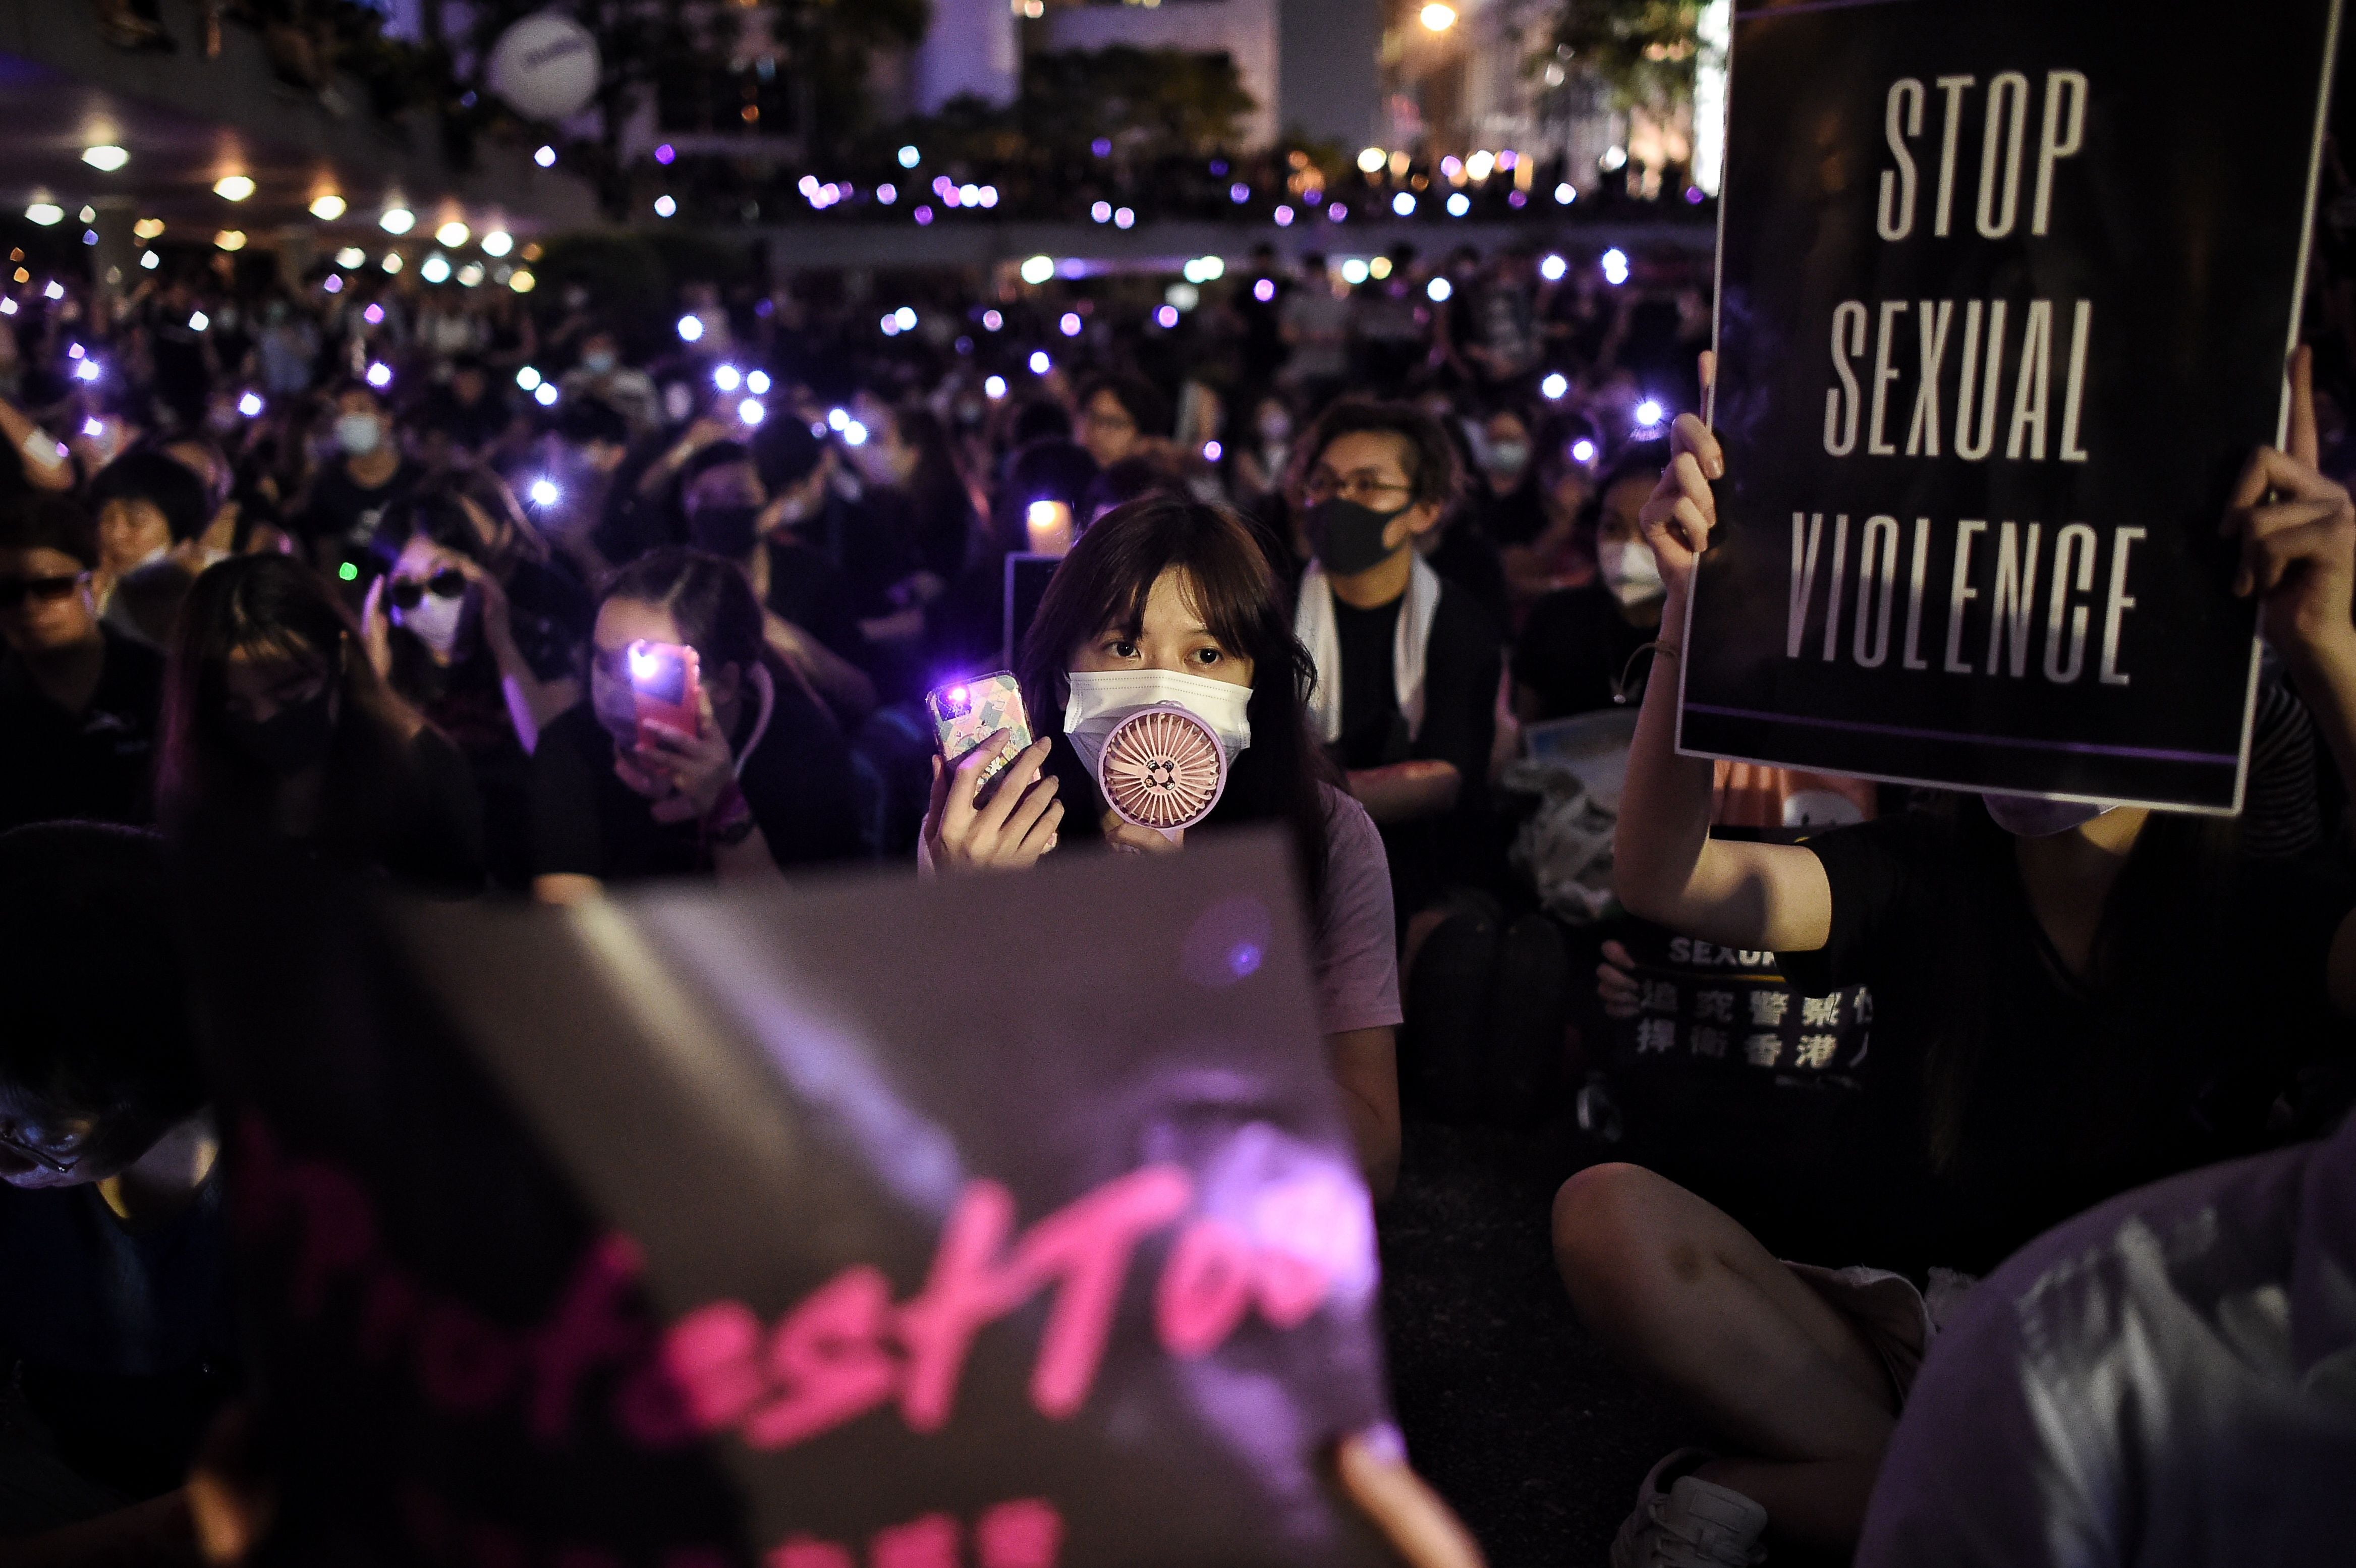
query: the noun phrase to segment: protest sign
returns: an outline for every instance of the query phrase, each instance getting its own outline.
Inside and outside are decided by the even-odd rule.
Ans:
[[[1387,1552],[1325,1478],[1333,1438],[1384,1420],[1372,1215],[1323,1065],[1287,854],[1275,834],[1215,835],[1180,857],[1073,859],[1024,875],[926,882],[897,874],[757,893],[662,890],[554,910],[381,903],[248,869],[199,935],[223,1098],[233,1219],[281,1496],[276,1545],[286,1560],[599,1568],[1049,1568],[1057,1563],[1379,1563]]]
[[[2254,0],[2228,13],[2055,0],[1749,0],[1737,5],[1719,252],[1716,424],[1726,453],[1718,534],[1697,576],[1681,660],[1680,751],[1898,780],[2220,811],[2238,810],[2257,665],[2253,606],[2230,596],[2235,549],[2218,531],[2232,480],[2256,446],[2279,441],[2338,10],[2336,0]]]

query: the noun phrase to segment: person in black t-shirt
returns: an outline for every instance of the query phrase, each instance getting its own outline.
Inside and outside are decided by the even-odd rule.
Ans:
[[[1295,629],[1318,667],[1311,718],[1358,799],[1383,831],[1402,922],[1431,905],[1454,881],[1483,875],[1488,773],[1502,660],[1500,633],[1466,591],[1439,576],[1416,548],[1457,501],[1462,483],[1454,446],[1434,420],[1408,405],[1348,401],[1327,409],[1302,445],[1291,477],[1316,559],[1301,582]]]
[[[286,556],[253,555],[220,563],[198,576],[186,605],[166,666],[165,715],[157,773],[158,818],[176,834],[212,833],[289,842],[334,868],[443,894],[478,893],[484,883],[482,808],[465,755],[389,688],[365,648],[359,628],[321,576]]]
[[[0,637],[7,650],[0,663],[0,745],[8,761],[0,769],[0,829],[65,817],[144,823],[151,815],[150,777],[162,688],[163,657],[99,620],[91,586],[96,552],[91,521],[66,497],[28,490],[0,505]]]
[[[163,846],[154,835],[128,828],[57,822],[0,834],[0,992],[10,998],[10,1023],[0,1034],[0,1553],[39,1563],[195,1562],[185,1482],[200,1440],[237,1386],[240,1359],[215,1135],[187,1021]]]
[[[317,567],[330,573],[345,561],[360,561],[387,508],[415,487],[423,471],[403,457],[390,405],[380,392],[364,381],[353,381],[337,392],[332,432],[341,456],[318,470],[298,511],[295,529]]]
[[[1512,653],[1515,714],[1525,723],[1564,717],[1610,707],[1623,688],[1640,694],[1648,673],[1636,653],[1660,635],[1664,588],[1637,518],[1668,458],[1667,444],[1655,441],[1630,447],[1608,470],[1590,505],[1581,515],[1578,530],[1600,565],[1595,581],[1550,593],[1534,604]]]
[[[605,882],[700,875],[762,880],[785,868],[849,860],[861,852],[850,752],[824,706],[792,671],[764,648],[761,608],[741,570],[715,555],[662,548],[625,568],[609,585],[596,618],[590,677],[591,700],[552,724],[533,757],[534,891],[547,902],[567,902]],[[701,714],[697,735],[660,734],[642,746],[628,663],[631,647],[642,641],[691,648],[698,657]]]
[[[1863,983],[1875,1001],[1866,1091],[1880,1111],[1869,1136],[1885,1177],[1850,1200],[1877,1254],[1840,1270],[1783,1263],[1722,1211],[1634,1165],[1591,1166],[1567,1182],[1555,1203],[1555,1251],[1572,1300],[1590,1329],[1699,1408],[1730,1451],[1724,1458],[1685,1450],[1656,1466],[1621,1538],[1633,1556],[1708,1518],[1739,1562],[1768,1528],[1816,1549],[1850,1550],[1897,1412],[1955,1290],[2071,1210],[2159,1176],[2306,1131],[2343,1107],[2302,1103],[2303,1065],[2347,1051],[2356,1004],[2356,918],[2346,886],[2318,886],[2236,857],[2211,824],[2143,811],[1989,795],[1951,822],[1905,816],[1834,831],[1797,846],[1711,839],[1712,765],[1674,753],[1675,683],[1649,688],[1631,756],[1614,851],[1618,893],[1633,912],[1711,943],[1773,952],[1803,997]],[[2356,504],[2317,470],[2305,353],[2294,366],[2290,453],[2261,450],[2236,488],[2226,525],[2241,541],[2238,591],[2261,596],[2261,628],[2285,659],[2345,778],[2356,775]],[[1641,516],[1667,591],[1664,625],[1683,626],[1686,594],[1717,515],[1709,480],[1725,473],[1718,441],[1690,414],[1674,428],[1675,456]]]

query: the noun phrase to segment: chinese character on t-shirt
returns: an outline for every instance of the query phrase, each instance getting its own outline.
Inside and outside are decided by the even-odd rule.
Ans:
[[[1636,1047],[1639,1054],[1670,1051],[1675,1046],[1676,1024],[1671,1019],[1646,1018],[1638,1021]]]
[[[1750,993],[1750,1022],[1756,1026],[1773,1027],[1781,1025],[1788,1009],[1791,997],[1788,992],[1762,990]]]
[[[1782,1054],[1783,1043],[1780,1036],[1763,1033],[1756,1033],[1746,1036],[1744,1047],[1746,1058],[1752,1066],[1773,1067]]]

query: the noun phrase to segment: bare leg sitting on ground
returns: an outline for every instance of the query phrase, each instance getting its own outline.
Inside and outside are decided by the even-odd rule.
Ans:
[[[1750,1498],[1767,1509],[1772,1530],[1797,1543],[1844,1551],[1855,1545],[1878,1466],[1895,1422],[1894,1398],[1881,1360],[1853,1326],[1727,1215],[1683,1188],[1641,1167],[1612,1163],[1584,1169],[1563,1186],[1554,1204],[1553,1239],[1558,1269],[1583,1323],[1642,1375],[1684,1400],[1730,1452],[1694,1473]]]

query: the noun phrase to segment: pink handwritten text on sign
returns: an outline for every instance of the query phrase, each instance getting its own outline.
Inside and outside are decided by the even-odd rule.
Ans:
[[[1156,1339],[1169,1354],[1192,1359],[1216,1351],[1254,1310],[1280,1331],[1299,1326],[1329,1299],[1335,1263],[1306,1233],[1281,1246],[1217,1216],[1194,1213],[1194,1178],[1174,1164],[1146,1166],[1099,1186],[1016,1234],[1016,1200],[999,1182],[969,1181],[945,1224],[922,1288],[902,1302],[881,1270],[863,1263],[843,1269],[768,1325],[741,1301],[710,1302],[659,1330],[643,1302],[641,1249],[627,1236],[610,1232],[585,1249],[547,1319],[520,1328],[502,1325],[405,1269],[384,1244],[373,1204],[357,1178],[331,1161],[285,1155],[259,1118],[239,1128],[235,1220],[241,1241],[255,1248],[292,1234],[285,1295],[296,1321],[318,1320],[338,1301],[356,1308],[355,1348],[370,1364],[405,1360],[425,1402],[453,1416],[485,1416],[511,1408],[540,1445],[569,1443],[584,1386],[594,1373],[613,1376],[612,1424],[639,1447],[667,1450],[725,1430],[758,1450],[787,1449],[894,1402],[910,1431],[937,1433],[950,1421],[965,1362],[980,1330],[1054,1290],[1027,1394],[1046,1418],[1066,1420],[1083,1409],[1101,1363],[1135,1250],[1147,1236],[1179,1224],[1152,1293]]]

